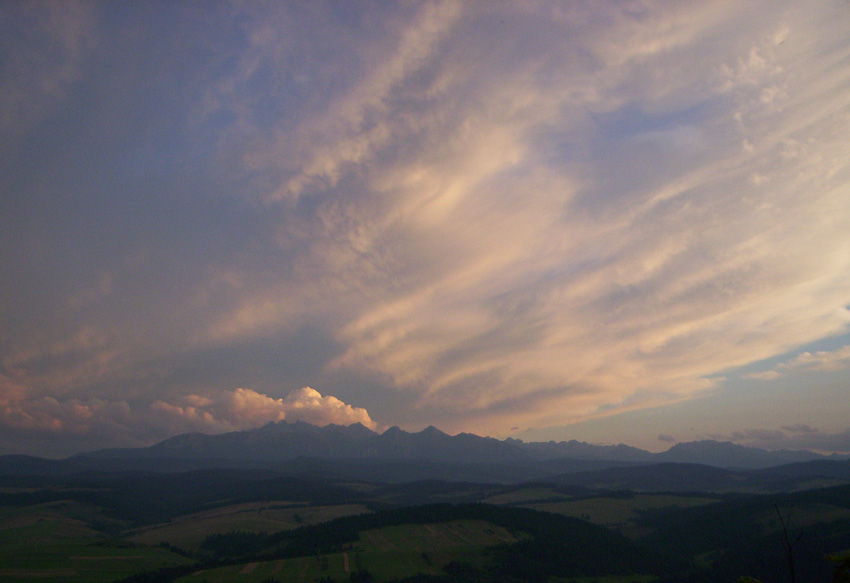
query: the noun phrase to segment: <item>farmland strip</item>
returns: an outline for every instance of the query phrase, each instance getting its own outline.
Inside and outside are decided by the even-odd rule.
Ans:
[[[242,574],[249,574],[253,572],[256,568],[258,564],[257,562],[253,562],[246,565],[240,572]]]

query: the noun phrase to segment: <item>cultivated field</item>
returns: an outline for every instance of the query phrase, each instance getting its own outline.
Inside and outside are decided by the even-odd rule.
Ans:
[[[97,520],[98,510],[76,503],[62,501],[16,509],[4,508],[0,513],[0,581],[32,580],[41,583],[105,583],[134,573],[156,569],[167,566],[192,562],[163,548],[144,547],[114,542],[103,534],[88,527],[82,519],[87,512],[90,518]]]
[[[227,506],[179,517],[168,523],[138,529],[129,535],[128,540],[139,544],[156,545],[165,542],[176,547],[195,553],[200,550],[200,545],[207,536],[237,531],[270,533],[328,521],[340,517],[368,512],[365,506],[358,504],[323,506],[309,506],[305,504],[282,501],[268,501]]]
[[[695,507],[717,502],[717,498],[669,495],[637,494],[627,497],[611,497],[607,496],[550,502],[531,502],[520,504],[521,506],[578,518],[617,530],[628,536],[634,538],[648,534],[645,529],[641,529],[634,521],[644,512],[674,507],[685,508]]]
[[[361,533],[360,540],[343,553],[243,564],[205,571],[181,578],[178,583],[229,583],[233,581],[258,583],[271,577],[280,581],[310,582],[329,577],[336,580],[348,580],[352,571],[367,569],[379,583],[419,573],[438,574],[443,566],[455,559],[478,565],[484,560],[483,551],[485,547],[514,542],[518,539],[502,527],[478,520],[458,520],[445,523],[420,525],[416,524],[403,525],[365,531]]]
[[[520,505],[532,503],[537,503],[545,501],[551,502],[557,500],[571,500],[573,496],[557,492],[554,488],[543,486],[522,488],[494,495],[481,500],[486,503],[501,505],[501,504]]]

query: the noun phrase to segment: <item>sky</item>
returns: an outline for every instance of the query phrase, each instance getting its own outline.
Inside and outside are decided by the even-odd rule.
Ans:
[[[95,448],[144,446],[178,433],[244,430],[283,420],[421,429],[425,427],[531,441],[576,439],[600,444],[625,443],[659,452],[682,440],[719,439],[758,447],[850,452],[850,6],[845,0],[607,0],[541,1],[79,2],[0,2],[0,452],[60,457]]]

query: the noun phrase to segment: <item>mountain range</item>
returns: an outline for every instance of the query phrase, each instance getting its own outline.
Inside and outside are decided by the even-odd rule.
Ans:
[[[723,468],[756,469],[791,463],[833,458],[806,450],[778,450],[772,451],[712,440],[677,443],[665,452],[655,453],[625,445],[595,445],[575,440],[556,442],[526,442],[510,438],[503,440],[466,433],[451,436],[432,426],[418,432],[407,432],[395,426],[379,434],[358,423],[346,426],[333,424],[321,427],[299,421],[292,423],[281,421],[251,430],[212,435],[197,433],[181,434],[145,448],[99,450],[76,457],[116,458],[153,457],[157,458],[262,460],[279,462],[306,457],[336,459],[421,460],[464,463],[518,463],[561,459],[637,463],[653,463],[668,462],[704,464]]]
[[[293,474],[397,482],[432,479],[501,483],[516,483],[533,480],[554,480],[565,485],[644,489],[694,489],[710,484],[717,490],[734,489],[735,484],[759,484],[799,478],[807,480],[850,481],[850,461],[840,462],[840,456],[825,456],[809,451],[771,451],[711,440],[678,443],[665,452],[654,453],[625,445],[602,446],[574,440],[558,442],[526,442],[511,438],[503,440],[466,433],[451,436],[432,426],[418,432],[407,432],[395,426],[379,434],[360,424],[316,426],[306,423],[281,421],[255,429],[213,435],[192,433],[175,436],[148,447],[97,450],[57,461],[25,456],[0,456],[0,476],[73,474],[83,472],[139,471],[170,472],[212,468],[267,469]],[[793,468],[788,476],[778,473],[760,475],[758,471],[781,466]]]

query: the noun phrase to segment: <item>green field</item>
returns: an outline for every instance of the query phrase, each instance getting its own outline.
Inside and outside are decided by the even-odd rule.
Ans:
[[[235,581],[247,583],[258,583],[270,578],[280,581],[295,582],[301,581],[312,582],[324,577],[330,577],[337,580],[343,580],[349,578],[349,572],[345,568],[345,556],[351,556],[347,553],[340,553],[310,557],[304,557],[262,562],[254,562],[198,572],[179,579],[179,583],[229,583]]]
[[[574,497],[572,496],[560,493],[551,487],[541,486],[522,488],[494,495],[484,499],[483,502],[497,505],[504,504],[518,505],[556,500],[568,500]]]
[[[648,583],[653,578],[694,568],[701,582],[734,581],[743,573],[767,581],[783,580],[780,509],[794,537],[804,534],[796,563],[809,580],[830,580],[834,566],[823,558],[847,548],[850,535],[850,486],[773,495],[700,495],[609,492],[579,497],[555,485],[504,486],[428,482],[397,485],[345,483],[351,490],[333,484],[257,476],[255,482],[243,483],[241,475],[218,472],[186,473],[177,488],[174,478],[143,474],[96,481],[27,488],[25,480],[9,480],[0,495],[0,581],[36,581],[40,583],[110,583],[143,572],[147,578],[164,567],[181,567],[167,576],[182,574],[181,583],[349,581],[358,571],[368,571],[378,583],[423,575],[436,575],[459,582],[479,578],[490,581],[532,579],[545,572],[548,583]]]
[[[640,517],[642,512],[674,507],[685,508],[695,507],[717,502],[717,498],[668,495],[637,494],[629,497],[611,497],[605,496],[553,502],[525,503],[521,506],[583,519],[610,528],[615,529],[632,538],[648,534],[636,524],[634,520]]]
[[[5,581],[14,580],[32,579],[45,583],[79,582],[92,583],[109,582],[136,573],[158,569],[163,567],[193,562],[161,548],[111,546],[107,544],[68,544],[70,545],[33,546],[17,557],[4,557],[0,569],[0,579]]]
[[[128,540],[139,544],[156,545],[165,542],[193,553],[199,551],[202,542],[207,536],[235,531],[270,533],[328,521],[338,517],[364,513],[368,511],[366,507],[360,504],[325,506],[310,506],[281,501],[256,502],[222,507],[177,518],[168,523],[141,528],[129,534]]]
[[[139,572],[192,562],[161,547],[141,547],[113,539],[91,528],[84,519],[101,523],[105,520],[96,508],[73,502],[60,501],[21,508],[5,508],[0,511],[0,581],[35,580],[41,583],[104,583]]]
[[[196,559],[183,558],[161,543],[198,555],[207,536],[237,531],[274,533],[368,512],[364,504],[320,505],[282,500],[273,500],[229,505],[176,517],[169,522],[125,530],[120,522],[110,518],[98,507],[74,501],[59,501],[16,508],[0,508],[0,580],[37,580],[44,583],[106,583],[138,572],[191,563]],[[410,524],[363,531],[357,542],[341,553],[262,562],[251,562],[207,571],[182,578],[183,583],[223,583],[230,580],[257,583],[270,578],[282,581],[314,581],[323,578],[346,580],[354,570],[367,569],[381,582],[420,573],[437,574],[452,560],[480,566],[485,562],[484,548],[517,541],[516,537],[504,528],[479,520],[457,520],[438,524]],[[715,498],[666,495],[602,496],[590,498],[571,498],[549,487],[533,486],[488,497],[485,502],[521,506],[580,518],[636,536],[646,533],[633,522],[643,512],[672,507],[693,507],[715,502]],[[812,521],[844,517],[850,510],[828,517],[836,508],[814,506],[799,515],[813,516]],[[121,535],[117,538],[105,535],[104,530]]]
[[[483,551],[486,547],[513,542],[519,540],[502,527],[478,520],[458,520],[444,523],[400,525],[361,532],[359,541],[344,552],[324,555],[244,564],[209,570],[178,579],[179,583],[228,583],[232,581],[257,583],[271,577],[280,581],[313,581],[328,577],[337,580],[347,580],[353,571],[366,569],[380,582],[409,576],[416,573],[437,574],[450,561],[459,560],[478,565],[484,561]]]

